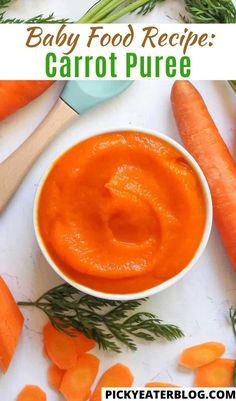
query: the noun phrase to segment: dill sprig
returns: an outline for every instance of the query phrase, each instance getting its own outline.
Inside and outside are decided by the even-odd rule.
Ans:
[[[117,352],[121,352],[121,344],[126,345],[130,350],[137,351],[137,346],[135,339],[141,339],[147,341],[152,341],[161,338],[171,341],[182,337],[183,333],[177,326],[169,324],[165,324],[153,314],[148,312],[136,312],[136,309],[140,307],[147,299],[143,299],[124,302],[120,301],[108,300],[98,298],[87,295],[67,284],[63,284],[49,290],[34,302],[19,302],[18,305],[25,306],[33,306],[45,313],[55,328],[72,336],[70,328],[73,328],[82,332],[89,338],[93,338],[101,349]]]
[[[183,18],[185,22],[198,23],[236,23],[236,8],[232,0],[185,0],[185,7],[188,14],[189,18],[185,16]]]

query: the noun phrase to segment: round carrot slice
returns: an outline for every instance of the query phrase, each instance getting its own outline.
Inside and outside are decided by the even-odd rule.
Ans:
[[[24,387],[24,388],[20,393],[17,398],[17,401],[47,401],[47,398],[45,393],[40,387],[33,385],[28,385]]]
[[[101,389],[105,387],[131,387],[133,382],[134,378],[129,368],[126,366],[120,363],[118,363],[110,368],[105,372],[104,373],[100,379],[94,392],[90,400],[91,401],[101,401]]]
[[[44,327],[43,335],[44,333],[44,345],[46,349],[47,354],[54,364],[60,368],[60,369],[65,370],[69,369],[75,365],[77,361],[77,347],[73,337],[66,334],[55,329],[50,322]]]
[[[53,364],[54,365],[49,366],[48,371],[48,381],[51,386],[52,387],[57,390],[59,390],[63,377],[65,373],[65,370],[62,370],[57,366]]]
[[[24,80],[20,81],[12,80],[8,81],[2,80],[0,82],[1,107],[0,110],[0,121],[7,117],[21,108],[25,106],[30,102],[39,96],[52,85],[54,81],[32,80]]]
[[[221,358],[209,364],[199,368],[196,371],[195,385],[198,387],[229,387],[233,385],[233,377],[235,364],[235,360],[231,359],[225,359]]]
[[[217,359],[225,352],[225,348],[224,344],[217,342],[209,342],[201,344],[185,349],[181,354],[179,362],[180,365],[185,367],[195,369],[210,363]]]
[[[92,349],[96,346],[96,341],[87,337],[81,332],[78,331],[74,329],[71,329],[70,331],[74,337],[75,345],[76,343],[77,353],[77,357],[79,358]]]
[[[60,390],[63,395],[67,401],[87,401],[90,395],[90,390],[93,383],[97,375],[99,366],[99,360],[96,356],[88,354],[84,354],[77,362],[76,366],[68,370],[65,374],[61,383]]]

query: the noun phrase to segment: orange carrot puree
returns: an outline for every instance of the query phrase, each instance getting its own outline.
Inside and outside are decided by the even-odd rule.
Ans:
[[[126,132],[112,133],[96,136],[82,142],[65,152],[54,164],[43,185],[38,204],[38,224],[42,239],[51,257],[64,273],[76,281],[91,288],[109,293],[131,293],[144,290],[165,281],[180,272],[190,261],[198,248],[205,225],[205,204],[204,197],[198,177],[181,153],[168,143],[150,135],[132,131]]]

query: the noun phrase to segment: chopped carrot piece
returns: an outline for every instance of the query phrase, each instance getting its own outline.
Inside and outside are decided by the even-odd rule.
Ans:
[[[195,385],[198,387],[229,387],[233,385],[233,377],[235,364],[235,360],[231,359],[217,359],[217,360],[209,364],[199,368],[196,370]]]
[[[57,366],[53,364],[54,365],[49,366],[48,371],[48,381],[49,383],[54,389],[59,390],[63,377],[65,373],[65,370],[62,370]]]
[[[23,316],[10,291],[3,279],[0,276],[0,369],[5,373],[8,369],[11,361],[15,352],[17,344],[19,340],[22,331],[24,320]]]
[[[88,354],[84,354],[77,362],[76,366],[68,370],[63,377],[60,389],[61,392],[67,401],[85,401],[89,398],[90,394],[90,390],[93,383],[97,375],[99,366],[99,360],[96,356]]]
[[[17,401],[47,401],[46,393],[37,386],[32,385],[28,385],[24,387],[24,388],[20,393],[17,398]]]
[[[131,387],[134,379],[132,374],[128,367],[122,364],[118,363],[110,368],[104,373],[100,379],[94,392],[90,400],[91,401],[101,401],[101,389],[104,387]]]
[[[225,351],[225,347],[222,343],[214,342],[209,342],[201,344],[185,349],[181,354],[179,362],[180,365],[185,367],[195,369],[210,363],[219,358]]]
[[[154,387],[161,388],[175,388],[180,387],[172,384],[160,382],[150,382],[145,385],[146,388],[156,388]]]
[[[59,331],[53,327],[50,321],[44,328],[43,335],[44,333],[44,344],[47,354],[54,364],[58,366],[61,370],[66,370],[76,365],[77,359],[77,350],[74,338],[64,333]]]

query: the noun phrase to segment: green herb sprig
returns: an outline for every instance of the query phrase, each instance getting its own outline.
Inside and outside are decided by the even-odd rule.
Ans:
[[[29,19],[15,18],[5,18],[5,11],[0,14],[0,23],[61,23],[65,22],[70,23],[76,22],[83,23],[110,23],[115,22],[124,16],[135,11],[139,14],[145,15],[153,10],[157,4],[165,0],[98,0],[78,21],[72,21],[66,18],[56,18],[53,13],[47,16],[41,14]],[[185,0],[185,7],[187,15],[181,18],[185,21],[183,22],[196,23],[236,23],[236,8],[232,0]],[[11,4],[13,0],[0,0],[0,9],[6,8]]]
[[[235,338],[236,340],[236,308],[235,308],[232,306],[229,311],[229,315],[233,331]],[[234,366],[233,381],[233,386],[236,387],[236,362]]]
[[[236,80],[230,80],[232,81],[228,81],[232,89],[236,92]]]
[[[98,298],[87,295],[67,284],[63,284],[51,289],[34,302],[30,301],[19,302],[18,305],[23,306],[33,306],[45,313],[55,328],[72,336],[71,327],[82,332],[89,338],[94,339],[101,349],[117,352],[121,352],[121,344],[125,345],[132,351],[138,350],[135,340],[140,339],[147,341],[152,341],[161,338],[171,341],[182,337],[183,333],[177,326],[169,324],[165,324],[153,314],[148,312],[133,312],[144,303],[147,299],[136,300],[127,302],[108,300]]]
[[[5,8],[7,8],[10,4],[12,1],[13,0],[0,0],[0,9]]]
[[[63,18],[59,19],[55,17],[54,13],[47,16],[41,14],[36,16],[29,19],[15,18],[5,18],[5,11],[0,14],[0,23],[64,23],[62,22],[71,23],[110,23],[116,21],[125,15],[137,11],[138,14],[146,15],[147,13],[151,12],[158,3],[165,0],[99,0],[95,5],[88,10],[79,20],[75,21]],[[1,1],[4,6],[4,8],[10,5],[13,0],[0,0],[0,9],[3,8]]]
[[[157,4],[164,0],[132,0],[134,1],[126,0],[99,0],[87,13],[78,20],[78,23],[111,23],[116,21],[122,17],[130,13],[137,11],[138,15],[139,14],[145,15],[153,10]]]
[[[40,14],[31,18],[27,19],[15,18],[6,18],[5,16],[5,12],[1,12],[0,15],[0,23],[8,24],[22,23],[29,24],[42,23],[47,24],[52,23],[57,24],[55,23],[61,24],[66,23],[70,23],[71,21],[67,18],[56,18],[53,13],[52,13],[47,16],[42,15],[44,14]]]
[[[236,307],[235,309],[232,305],[229,311],[229,315],[233,331],[235,338],[236,340]]]
[[[185,0],[185,7],[189,17],[185,17],[183,18],[185,22],[198,23],[236,23],[236,9],[234,3],[230,0]]]

